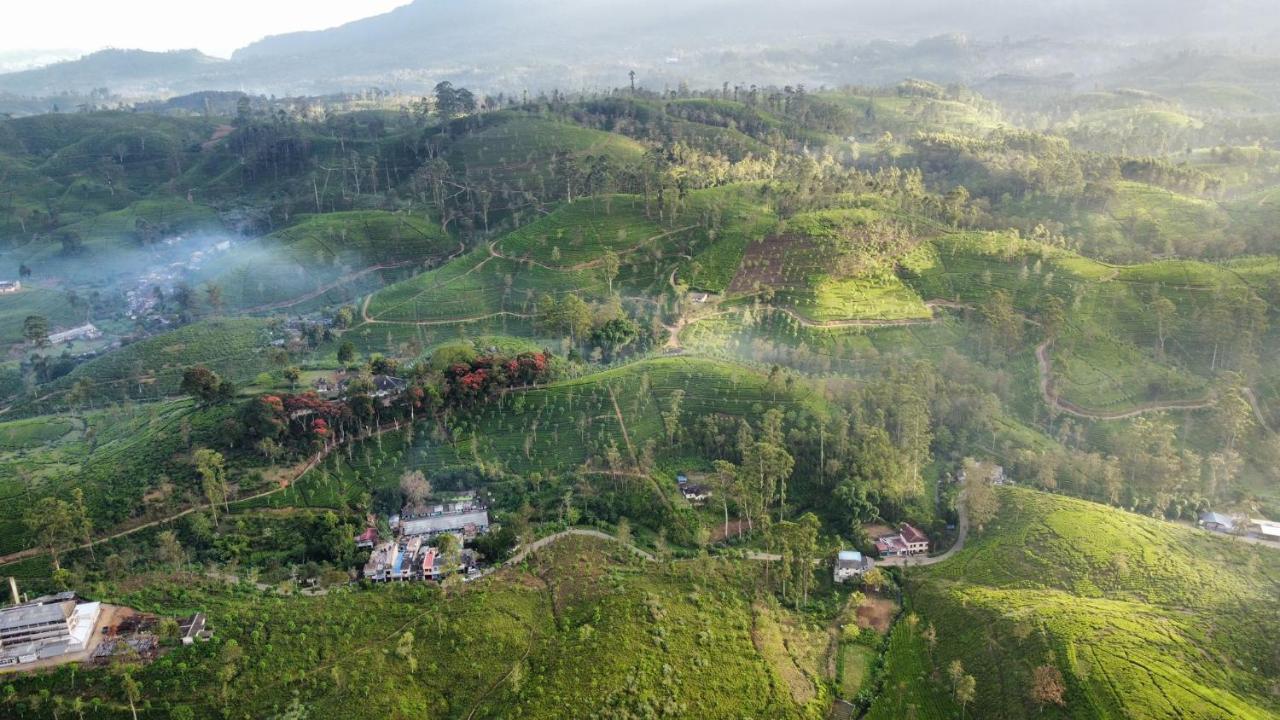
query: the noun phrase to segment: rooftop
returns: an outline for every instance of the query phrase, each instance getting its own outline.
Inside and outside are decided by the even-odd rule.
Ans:
[[[911,525],[904,523],[901,527],[901,535],[904,540],[909,543],[913,543],[928,542],[928,538],[923,532]]]
[[[28,626],[64,622],[75,612],[75,603],[72,599],[44,604],[31,604],[15,606],[0,610],[0,632]]]

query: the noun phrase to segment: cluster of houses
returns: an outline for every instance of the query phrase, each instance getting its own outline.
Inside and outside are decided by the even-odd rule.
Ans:
[[[348,394],[351,383],[358,379],[359,375],[340,371],[332,376],[319,378],[313,382],[312,387],[319,396],[328,399],[335,399],[344,397]],[[391,375],[380,374],[370,377],[373,389],[370,397],[387,402],[405,392],[408,387],[408,381]]]
[[[1235,517],[1215,512],[1205,512],[1199,518],[1200,525],[1207,530],[1226,533],[1235,533],[1240,532],[1247,537],[1273,542],[1280,542],[1280,522],[1257,518]]]
[[[916,556],[928,553],[930,541],[922,531],[906,522],[899,526],[898,532],[882,535],[875,540],[876,550],[881,559]],[[861,552],[853,550],[841,550],[837,555],[834,566],[833,575],[835,582],[840,583],[859,578],[875,566],[875,561]]]
[[[462,550],[456,559],[445,559],[429,542],[440,535],[451,534],[459,538],[460,545],[488,531],[490,524],[488,509],[470,492],[448,502],[435,505],[423,513],[391,516],[390,523],[394,538],[382,541],[376,528],[369,528],[355,539],[357,547],[373,549],[363,571],[363,577],[376,582],[418,580],[437,580],[456,572],[471,572],[477,567],[478,559],[474,551]]]

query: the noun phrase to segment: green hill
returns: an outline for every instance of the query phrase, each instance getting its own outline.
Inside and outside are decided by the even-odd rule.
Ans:
[[[320,292],[319,302],[351,300],[362,290],[378,288],[383,271],[434,264],[460,249],[458,244],[429,219],[382,211],[355,211],[303,216],[290,227],[236,246],[235,251],[202,271],[199,279],[222,287],[224,299],[231,307],[246,309],[304,300]]]
[[[920,718],[952,717],[960,710],[950,696],[946,667],[955,659],[977,679],[977,693],[967,715],[976,718],[1273,718],[1280,712],[1273,682],[1279,671],[1276,636],[1260,629],[1280,621],[1280,553],[1093,504],[1022,490],[1001,491],[1001,513],[966,549],[944,564],[910,573],[912,608],[920,622],[898,624],[887,661],[888,685],[868,716],[874,719],[900,718],[913,711]],[[1065,680],[1065,706],[1040,709],[1030,700],[1031,672],[1042,664],[1059,668]],[[936,648],[921,638],[930,624],[936,631]]]
[[[801,618],[756,598],[754,566],[703,560],[663,568],[644,564],[608,541],[569,538],[538,553],[524,565],[450,591],[422,583],[336,590],[322,597],[281,597],[185,575],[152,578],[119,591],[111,599],[148,611],[172,616],[202,609],[215,633],[211,643],[177,648],[134,672],[151,707],[187,708],[198,718],[228,711],[266,717],[291,707],[316,717],[386,718],[390,717],[553,718],[590,716],[813,719],[824,717],[829,698],[822,667],[812,659],[826,651],[827,635],[807,627]],[[77,693],[118,709],[123,701],[118,679],[104,671],[78,672]],[[15,679],[11,707],[32,709],[45,685],[69,682],[68,667],[49,675]]]

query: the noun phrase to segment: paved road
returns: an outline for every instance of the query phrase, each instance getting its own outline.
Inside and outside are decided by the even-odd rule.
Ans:
[[[528,555],[569,536],[578,536],[609,540],[615,542],[620,542],[615,536],[596,530],[575,528],[571,528],[545,537],[521,547],[519,551],[506,561],[506,565],[516,565],[523,561]],[[630,544],[619,543],[637,555],[648,561],[656,561],[656,557],[650,553]]]
[[[875,561],[878,566],[897,567],[907,566],[912,567],[933,565],[947,560],[963,548],[967,539],[969,525],[966,508],[963,502],[963,491],[957,498],[957,510],[959,517],[957,539],[951,548],[940,555],[923,557],[917,556],[902,558],[889,558]],[[782,559],[780,555],[750,551],[745,554],[747,559],[759,561],[776,562]]]
[[[876,561],[879,566],[902,567],[914,567],[938,564],[950,558],[964,548],[969,530],[969,522],[964,501],[964,494],[962,490],[957,497],[958,529],[956,541],[950,549],[940,555],[923,557],[917,556],[901,558],[889,558]]]

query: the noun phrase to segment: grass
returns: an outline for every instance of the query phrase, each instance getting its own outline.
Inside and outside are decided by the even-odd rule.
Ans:
[[[0,345],[5,345],[23,342],[23,323],[28,316],[37,315],[45,317],[49,322],[51,334],[58,328],[71,327],[86,320],[85,309],[73,307],[65,293],[43,288],[24,285],[24,289],[19,293],[7,295],[0,295]]]
[[[31,547],[33,539],[22,524],[22,514],[31,503],[46,495],[67,496],[73,486],[83,489],[96,532],[101,533],[130,518],[170,511],[200,493],[188,455],[193,447],[214,444],[222,422],[235,410],[227,405],[197,410],[189,400],[120,406],[72,415],[53,415],[0,423],[0,497],[10,501],[0,506],[0,554]],[[144,495],[162,485],[169,484],[167,496],[144,501]]]
[[[895,629],[888,660],[890,690],[877,701],[870,718],[899,717],[904,705],[916,704],[920,717],[944,717],[955,711],[943,682],[930,678],[956,658],[977,678],[977,700],[969,710],[974,716],[1041,717],[1028,697],[1030,671],[1045,662],[1058,666],[1067,680],[1066,709],[1045,708],[1044,717],[1207,718],[1269,718],[1280,712],[1272,684],[1277,672],[1276,638],[1256,631],[1279,616],[1280,558],[1275,552],[1091,503],[1021,490],[1002,490],[1000,516],[951,561],[916,573],[910,583],[912,609],[922,620],[914,629],[902,623]],[[921,641],[920,632],[932,622],[939,640],[934,651]]]
[[[840,672],[838,680],[838,695],[843,698],[854,698],[862,687],[875,660],[876,654],[874,650],[865,646],[853,643],[846,643],[841,645]]]
[[[646,217],[643,201],[639,197],[622,195],[581,199],[563,206],[546,216],[505,236],[496,246],[502,255],[545,265],[558,269],[569,269],[582,264],[599,261],[607,251],[612,251],[621,257],[647,248],[651,242],[668,232],[655,221]],[[661,251],[662,245],[655,243],[655,250]]]
[[[128,345],[78,366],[70,374],[34,390],[39,399],[30,401],[31,407],[44,408],[65,406],[65,393],[80,379],[93,382],[98,403],[105,398],[143,400],[161,399],[178,394],[183,372],[193,366],[204,365],[226,379],[241,385],[269,367],[266,354],[271,334],[265,321],[246,318],[205,320]]]
[[[254,717],[272,716],[292,705],[316,717],[388,718],[403,717],[584,717],[606,708],[622,717],[661,715],[706,718],[821,718],[826,710],[823,692],[804,705],[795,701],[773,667],[754,646],[751,633],[754,565],[705,561],[666,567],[641,565],[617,548],[595,541],[568,539],[538,554],[527,565],[446,593],[428,584],[393,584],[365,590],[338,590],[322,597],[280,597],[184,575],[139,578],[115,589],[110,599],[169,615],[205,610],[215,640],[175,649],[158,661],[134,671],[152,708],[187,706],[199,717],[217,715],[223,708]],[[44,687],[69,688],[87,701],[96,698],[114,713],[128,712],[116,675],[102,669],[79,669],[71,686],[66,671],[13,679],[17,703],[28,709]],[[226,684],[217,678],[229,664],[236,682]],[[790,612],[776,610],[779,625],[793,624]]]

